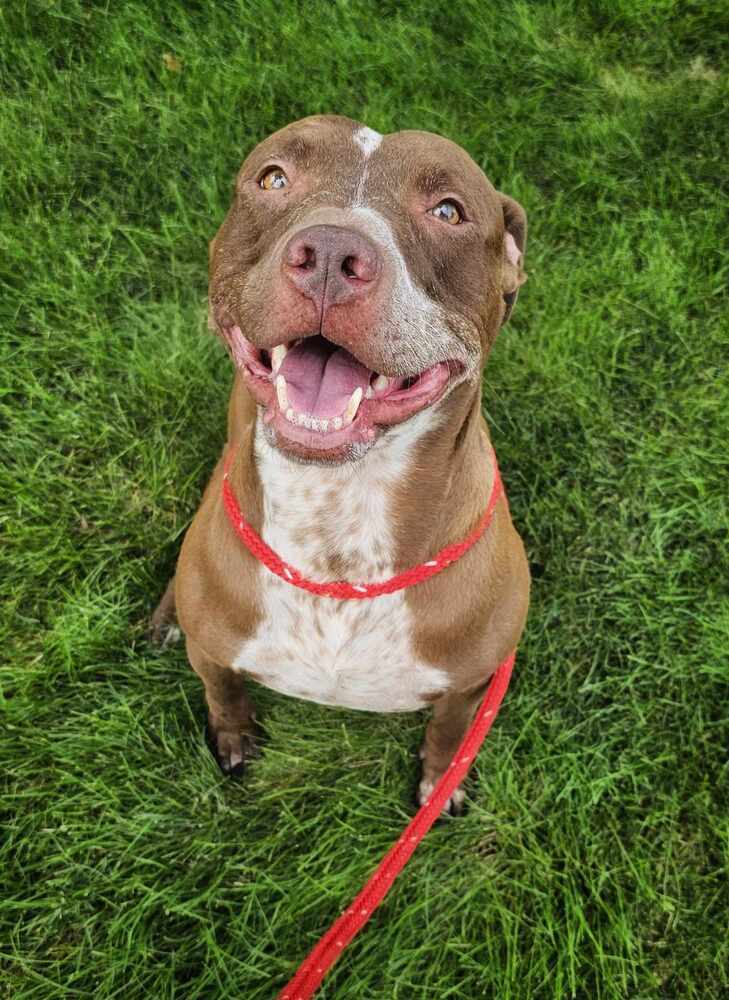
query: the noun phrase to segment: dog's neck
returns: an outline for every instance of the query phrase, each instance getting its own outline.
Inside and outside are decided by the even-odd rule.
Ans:
[[[431,556],[434,551],[466,534],[485,505],[492,479],[484,464],[487,449],[480,412],[480,392],[464,391],[441,407],[424,410],[402,424],[392,427],[359,459],[337,465],[304,464],[288,457],[268,442],[259,413],[248,411],[251,418],[239,446],[248,459],[236,464],[239,495],[260,510],[259,530],[267,543],[287,562],[315,580],[344,579],[373,583]]]
[[[396,532],[393,514],[393,501],[406,490],[415,454],[426,436],[436,430],[440,421],[436,412],[424,411],[408,422],[392,428],[361,458],[337,465],[303,464],[290,459],[269,444],[258,419],[255,442],[256,464],[262,487],[264,538],[282,557],[303,572],[322,579],[344,577],[368,582],[388,577],[395,572]]]

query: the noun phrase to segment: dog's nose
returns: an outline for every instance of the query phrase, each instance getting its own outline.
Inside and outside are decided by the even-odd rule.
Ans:
[[[286,276],[302,294],[325,307],[346,302],[361,296],[372,289],[376,283],[381,270],[381,258],[375,246],[364,236],[352,230],[332,225],[320,225],[307,228],[295,234],[283,250],[282,268]]]

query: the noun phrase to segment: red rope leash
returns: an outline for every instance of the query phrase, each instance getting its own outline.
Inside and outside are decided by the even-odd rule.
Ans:
[[[470,728],[448,767],[425,804],[420,809],[347,910],[338,918],[301,964],[295,975],[278,995],[278,1000],[309,1000],[343,950],[356,935],[382,901],[395,879],[439,815],[443,807],[465,776],[493,722],[509,684],[515,657],[512,652],[494,673],[482,703]]]
[[[299,571],[285,562],[269,547],[244,518],[229,482],[230,457],[226,459],[223,481],[223,498],[228,517],[237,535],[252,554],[272,572],[289,583],[316,595],[342,599],[365,599],[395,592],[409,587],[435,575],[457,560],[480,539],[490,522],[497,502],[503,491],[497,463],[494,461],[494,480],[487,507],[473,530],[467,537],[440,550],[435,557],[425,563],[408,569],[384,581],[367,584],[354,584],[344,581],[318,582],[308,579]]]

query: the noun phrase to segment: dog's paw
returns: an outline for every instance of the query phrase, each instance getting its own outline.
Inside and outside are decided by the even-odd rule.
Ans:
[[[151,644],[163,649],[179,641],[182,635],[176,619],[175,584],[175,575],[169,581],[164,593],[150,619],[147,634],[147,639]]]
[[[155,621],[153,618],[147,631],[147,638],[149,643],[163,650],[179,642],[182,637],[182,632],[179,626],[173,621]]]
[[[465,794],[463,787],[459,785],[454,791],[451,796],[444,805],[441,811],[441,816],[457,816],[462,814],[464,810]],[[419,784],[416,797],[417,804],[420,806],[424,805],[429,799],[438,781],[424,777]]]
[[[219,767],[225,774],[235,778],[243,776],[248,762],[260,754],[255,732],[225,730],[213,727],[209,719],[206,728],[206,737],[208,745]]]

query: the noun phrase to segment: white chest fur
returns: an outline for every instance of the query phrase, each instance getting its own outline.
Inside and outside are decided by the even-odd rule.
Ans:
[[[263,684],[283,693],[324,704],[382,712],[420,709],[428,704],[424,696],[447,690],[448,678],[442,670],[417,660],[411,645],[412,620],[402,592],[361,601],[346,601],[314,596],[280,579],[261,567],[263,621],[256,633],[242,644],[232,666],[255,673]],[[436,416],[426,410],[400,427],[395,427],[356,463],[330,468],[293,463],[267,444],[261,430],[257,429],[256,452],[264,499],[263,538],[283,559],[312,579],[329,579],[324,561],[327,555],[339,555],[356,568],[347,574],[351,582],[371,582],[393,576],[392,554],[394,545],[389,517],[392,495],[409,470],[409,459],[416,440],[432,426]]]

